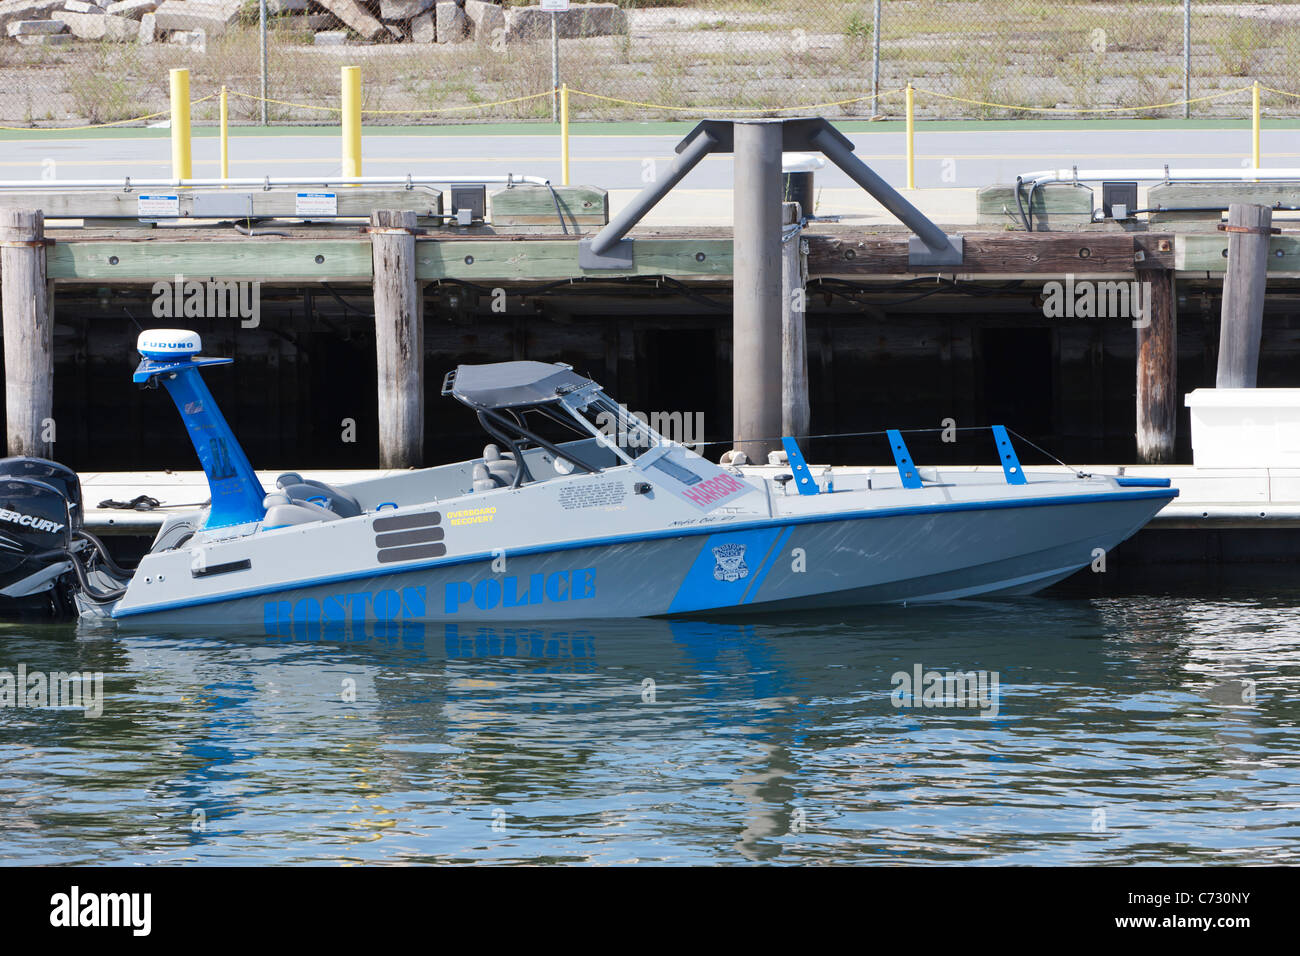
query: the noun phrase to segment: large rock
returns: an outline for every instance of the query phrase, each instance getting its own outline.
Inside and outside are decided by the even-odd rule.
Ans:
[[[281,17],[271,20],[267,27],[274,30],[299,30],[322,31],[329,30],[339,22],[333,15],[326,13],[317,13],[315,14],[300,14],[292,16]]]
[[[6,26],[11,22],[23,20],[34,20],[49,17],[53,12],[62,8],[64,0],[0,0],[0,27]]]
[[[410,20],[410,32],[412,42],[428,44],[434,43],[436,38],[434,16],[432,12],[425,12],[415,17]]]
[[[506,41],[513,42],[549,38],[551,34],[551,18],[554,17],[559,38],[577,38],[628,33],[628,23],[625,11],[614,3],[583,3],[573,5],[565,13],[552,13],[542,10],[540,6],[513,7],[506,11]]]
[[[133,42],[137,39],[139,31],[139,23],[130,19],[101,12],[90,14],[67,12],[59,14],[60,19],[67,24],[70,32],[79,39],[121,42]]]
[[[169,43],[186,46],[199,53],[206,53],[206,33],[203,27],[191,30],[174,30],[169,33],[167,39]]]
[[[268,16],[273,16],[292,13],[305,13],[308,8],[308,0],[267,0],[267,10]]]
[[[206,38],[224,35],[228,25],[238,18],[243,0],[165,0],[155,11],[157,30],[162,31],[193,31],[202,29]]]
[[[105,9],[106,13],[127,18],[138,21],[146,14],[151,14],[157,9],[157,0],[118,0],[109,4]]]
[[[59,34],[65,32],[65,25],[62,20],[17,20],[6,24],[6,32],[9,37],[29,37]]]
[[[363,5],[355,0],[316,0],[319,4],[335,16],[346,25],[365,39],[373,41],[383,36],[387,38],[388,32],[380,21],[371,15]]]
[[[20,35],[13,38],[20,44],[30,46],[63,46],[75,42],[75,38],[71,34],[63,33],[61,34]]]
[[[438,43],[459,43],[469,38],[469,21],[461,5],[451,0],[444,0],[436,3],[435,8],[436,39]]]
[[[412,19],[430,10],[435,0],[380,0],[380,18],[385,21],[404,22]]]
[[[64,9],[69,12],[78,13],[87,13],[100,14],[104,12],[97,4],[85,2],[82,0],[65,0]]]
[[[498,29],[504,38],[506,26],[505,14],[500,6],[481,0],[465,0],[464,13],[469,22],[471,37],[481,43],[489,43],[496,37]]]
[[[151,44],[155,42],[158,34],[156,23],[156,14],[151,12],[142,15],[137,40],[141,44]]]

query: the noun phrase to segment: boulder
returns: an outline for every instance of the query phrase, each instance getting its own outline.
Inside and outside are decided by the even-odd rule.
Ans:
[[[400,22],[411,20],[431,9],[435,0],[380,0],[380,18],[385,21]]]
[[[305,13],[308,8],[308,0],[267,0],[267,17],[293,13]]]
[[[156,23],[156,15],[152,12],[142,14],[137,38],[137,42],[141,44],[151,44],[155,42],[158,34]]]
[[[169,43],[186,46],[200,53],[206,53],[206,32],[202,27],[191,30],[174,30],[169,32],[167,38]]]
[[[411,42],[429,44],[434,43],[436,38],[434,16],[433,12],[425,12],[411,19],[410,24]]]
[[[506,17],[501,7],[483,0],[466,0],[463,9],[468,21],[472,38],[481,43],[490,43],[497,35],[496,31],[500,30],[503,37],[506,27]]]
[[[64,10],[75,13],[92,14],[100,14],[104,12],[97,4],[84,2],[81,0],[65,0]]]
[[[551,18],[554,18],[559,38],[577,38],[628,33],[628,24],[626,12],[615,3],[582,3],[572,5],[566,13],[550,13],[539,6],[511,7],[505,14],[507,43],[549,38],[551,34]]]
[[[343,46],[347,44],[348,37],[346,31],[323,31],[314,34],[314,44],[321,46]]]
[[[364,38],[373,41],[389,35],[382,23],[368,12],[365,6],[355,0],[316,0],[319,4],[331,13],[347,26]]]
[[[338,23],[337,19],[330,14],[319,13],[317,14],[302,14],[277,18],[271,21],[268,25],[269,29],[290,30],[305,30],[318,31],[329,30]]]
[[[59,34],[65,32],[65,23],[61,20],[53,19],[49,20],[16,20],[6,24],[6,32],[9,37],[29,37]]]
[[[34,20],[49,17],[63,6],[63,0],[0,0],[0,28],[12,22],[23,20]]]
[[[162,31],[192,31],[202,29],[206,38],[224,35],[228,25],[238,18],[242,5],[242,0],[164,0],[155,11],[157,30]]]
[[[105,9],[106,13],[138,21],[146,14],[152,14],[157,8],[157,0],[118,0],[109,4]]]
[[[79,39],[121,42],[133,42],[138,38],[139,25],[136,21],[113,15],[101,11],[91,14],[85,14],[68,12],[60,14],[60,18],[66,23],[71,33]]]
[[[62,34],[20,35],[13,38],[20,44],[30,46],[61,46],[73,43],[75,39],[71,34]]]
[[[470,23],[461,5],[451,0],[442,0],[434,5],[436,42],[441,43],[458,43],[468,39]]]

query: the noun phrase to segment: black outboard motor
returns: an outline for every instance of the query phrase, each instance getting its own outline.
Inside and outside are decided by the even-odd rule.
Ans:
[[[81,527],[82,498],[79,480],[73,471],[54,462],[36,458],[9,458],[0,460],[0,606],[18,610],[43,610],[55,613],[69,613],[72,608],[71,594],[75,585],[71,552]]]

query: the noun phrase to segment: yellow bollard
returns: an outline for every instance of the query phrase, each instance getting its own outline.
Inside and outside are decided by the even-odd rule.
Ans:
[[[341,67],[342,102],[342,176],[347,177],[360,177],[362,173],[361,102],[361,71],[359,66]]]
[[[906,188],[910,190],[915,188],[915,173],[914,166],[915,162],[914,143],[914,91],[911,81],[908,81],[906,88],[906,156],[905,160],[906,170]]]
[[[569,92],[566,84],[562,84],[560,95],[561,143],[562,185],[566,186],[570,185],[569,117]]]
[[[1261,109],[1260,94],[1261,90],[1260,83],[1256,80],[1252,85],[1252,152],[1253,168],[1259,169],[1261,164]]]
[[[229,153],[228,130],[228,97],[227,88],[223,85],[220,91],[220,109],[219,113],[220,133],[220,175],[222,179],[229,179]]]
[[[170,74],[170,101],[172,161],[172,174],[175,179],[192,179],[191,126],[191,113],[189,71],[185,69],[171,69]]]

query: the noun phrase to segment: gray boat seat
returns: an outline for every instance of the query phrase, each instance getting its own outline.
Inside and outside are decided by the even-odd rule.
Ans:
[[[329,509],[317,504],[303,500],[293,500],[282,491],[268,494],[263,500],[263,505],[266,509],[266,514],[263,520],[263,531],[295,525],[334,520],[341,517]]]
[[[472,469],[473,487],[474,492],[483,492],[510,486],[510,482],[503,477],[490,471],[484,463],[480,462],[474,464]]]
[[[512,453],[502,453],[497,445],[490,443],[484,447],[483,457],[486,468],[493,476],[501,478],[507,486],[513,486],[518,470],[518,466]]]
[[[320,481],[304,478],[297,473],[290,472],[280,475],[276,483],[281,492],[288,496],[293,503],[305,503],[323,506],[337,517],[356,517],[365,511],[355,497],[344,491]]]

